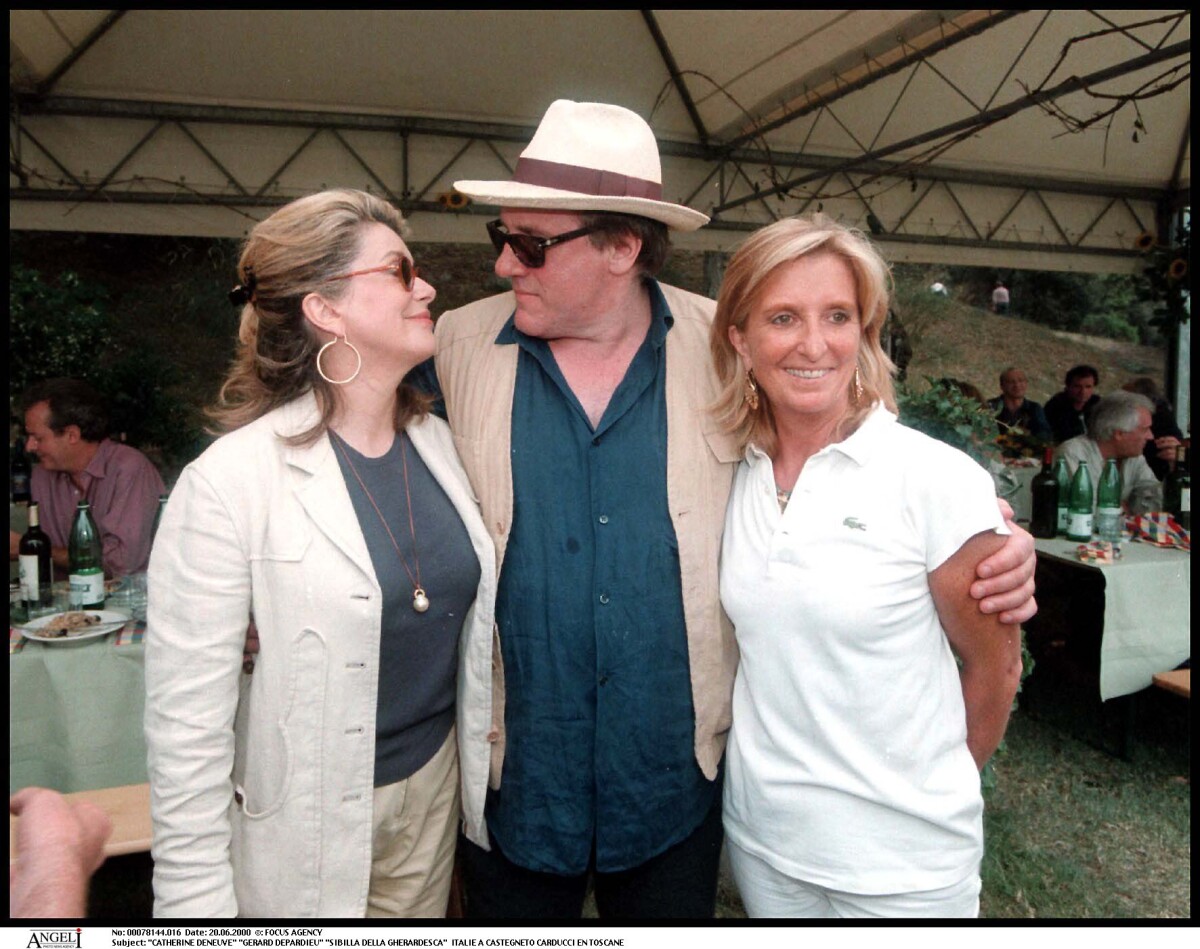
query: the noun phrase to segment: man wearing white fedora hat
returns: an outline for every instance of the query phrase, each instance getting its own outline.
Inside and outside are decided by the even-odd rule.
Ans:
[[[493,538],[500,572],[492,669],[464,669],[464,677],[493,677],[491,761],[466,736],[461,761],[464,782],[488,782],[485,838],[463,842],[468,917],[579,918],[591,875],[599,913],[606,918],[712,917],[721,843],[721,769],[738,650],[718,597],[718,556],[729,488],[740,454],[706,413],[718,394],[707,343],[714,301],[655,281],[669,249],[669,230],[695,230],[709,218],[663,198],[659,154],[652,130],[637,114],[617,106],[559,100],[550,106],[509,181],[458,181],[454,187],[477,202],[502,208],[487,230],[498,254],[495,273],[512,281],[511,291],[444,314],[437,323],[436,373],[455,440]],[[1014,623],[1031,615],[1031,545],[1019,539],[987,562],[996,575],[983,589]]]

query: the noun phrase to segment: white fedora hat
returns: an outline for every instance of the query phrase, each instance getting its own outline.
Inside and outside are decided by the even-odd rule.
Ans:
[[[692,231],[708,223],[709,217],[691,208],[662,200],[661,167],[656,141],[649,125],[633,111],[614,105],[557,100],[548,108],[529,145],[522,151],[511,181],[455,181],[454,188],[478,202],[505,207],[581,211],[611,211],[641,216],[665,223],[675,230]]]

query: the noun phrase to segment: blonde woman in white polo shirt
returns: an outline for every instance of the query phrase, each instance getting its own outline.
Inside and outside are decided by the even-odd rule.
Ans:
[[[1001,546],[1006,532],[989,475],[967,455],[897,423],[891,364],[880,345],[890,283],[887,265],[863,235],[820,217],[780,221],[754,234],[731,260],[720,295],[710,342],[724,394],[716,412],[746,448],[729,503],[722,553],[721,600],[736,629],[741,658],[735,684],[723,814],[734,874],[750,916],[863,917],[976,916],[983,840],[979,772],[1001,740],[1021,670],[1019,632],[976,609],[968,591],[978,563]]]

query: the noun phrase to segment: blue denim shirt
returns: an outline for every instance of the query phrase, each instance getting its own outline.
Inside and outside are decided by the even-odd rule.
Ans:
[[[500,791],[490,793],[486,820],[506,858],[532,870],[575,876],[590,867],[606,873],[638,866],[691,834],[720,794],[720,781],[706,781],[695,760],[693,713],[677,543],[667,504],[666,469],[665,340],[672,319],[656,283],[650,281],[653,323],[594,431],[544,340],[524,336],[509,319],[496,344],[520,346],[512,419],[514,520],[500,577],[496,612],[505,667],[507,744]]]

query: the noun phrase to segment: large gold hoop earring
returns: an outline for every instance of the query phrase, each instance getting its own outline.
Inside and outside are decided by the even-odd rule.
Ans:
[[[343,336],[334,338],[322,346],[316,357],[316,367],[321,377],[327,382],[333,385],[344,385],[353,381],[361,371],[362,365],[361,353]],[[333,380],[326,374],[321,365],[321,357],[329,347],[333,346],[339,342],[343,343],[351,349],[357,360],[357,364],[353,373],[344,380]]]
[[[760,401],[757,384],[752,369],[748,369],[746,374],[745,381],[745,399],[751,411],[756,411],[759,409]]]

